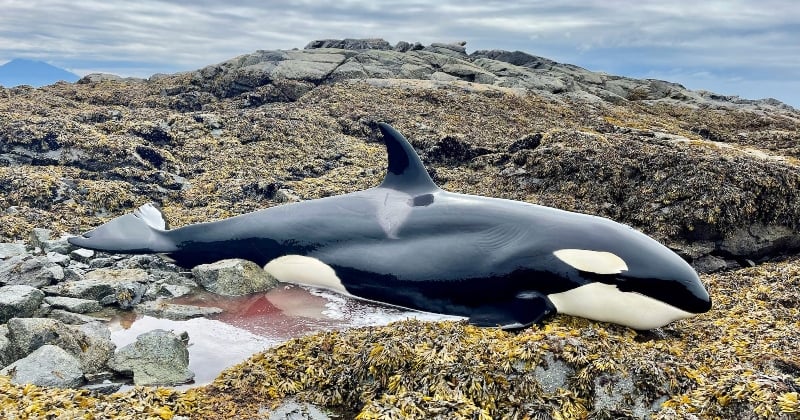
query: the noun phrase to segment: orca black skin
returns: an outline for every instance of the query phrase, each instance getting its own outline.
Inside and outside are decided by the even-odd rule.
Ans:
[[[164,253],[185,268],[229,258],[245,258],[259,264],[281,281],[324,287],[357,297],[428,312],[465,316],[475,325],[520,328],[540,321],[557,311],[646,330],[710,310],[710,297],[693,269],[680,257],[656,241],[629,227],[607,219],[515,201],[446,192],[434,184],[410,143],[389,125],[380,123],[388,153],[388,172],[381,186],[344,195],[278,206],[224,220],[168,230],[159,210],[148,204],[69,241],[74,245],[90,249],[127,253]]]

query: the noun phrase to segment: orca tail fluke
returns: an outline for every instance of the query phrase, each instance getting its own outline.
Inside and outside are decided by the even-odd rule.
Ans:
[[[167,225],[160,210],[151,202],[140,207],[133,212],[116,218],[80,236],[72,237],[67,240],[72,244],[84,248],[102,251],[129,253],[157,253],[174,251],[177,247],[168,239],[167,230]]]

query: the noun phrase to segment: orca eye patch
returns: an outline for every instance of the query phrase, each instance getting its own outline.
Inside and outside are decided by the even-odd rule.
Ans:
[[[601,274],[618,274],[628,270],[627,265],[624,260],[615,254],[610,252],[579,249],[561,249],[553,252],[553,255],[563,262],[578,270],[590,273]]]

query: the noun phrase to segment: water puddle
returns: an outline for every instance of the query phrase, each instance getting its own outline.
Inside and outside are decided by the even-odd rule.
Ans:
[[[170,302],[200,306],[212,306],[221,308],[224,312],[208,319],[199,318],[183,321],[175,321],[128,313],[115,317],[110,323],[112,339],[119,348],[135,341],[138,335],[154,329],[172,330],[177,333],[185,331],[189,334],[189,367],[195,374],[194,386],[209,383],[223,370],[248,358],[253,354],[291,339],[320,331],[368,326],[378,326],[410,318],[429,320],[461,319],[456,317],[405,310],[351,298],[327,291],[285,284],[265,293],[239,297],[227,297],[206,293],[174,299]]]

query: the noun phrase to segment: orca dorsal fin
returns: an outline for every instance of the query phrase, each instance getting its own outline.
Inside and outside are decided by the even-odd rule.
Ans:
[[[388,155],[388,164],[386,176],[380,187],[413,193],[428,192],[440,189],[430,177],[421,160],[414,149],[405,137],[388,124],[384,123],[378,123],[379,128],[383,135]]]

